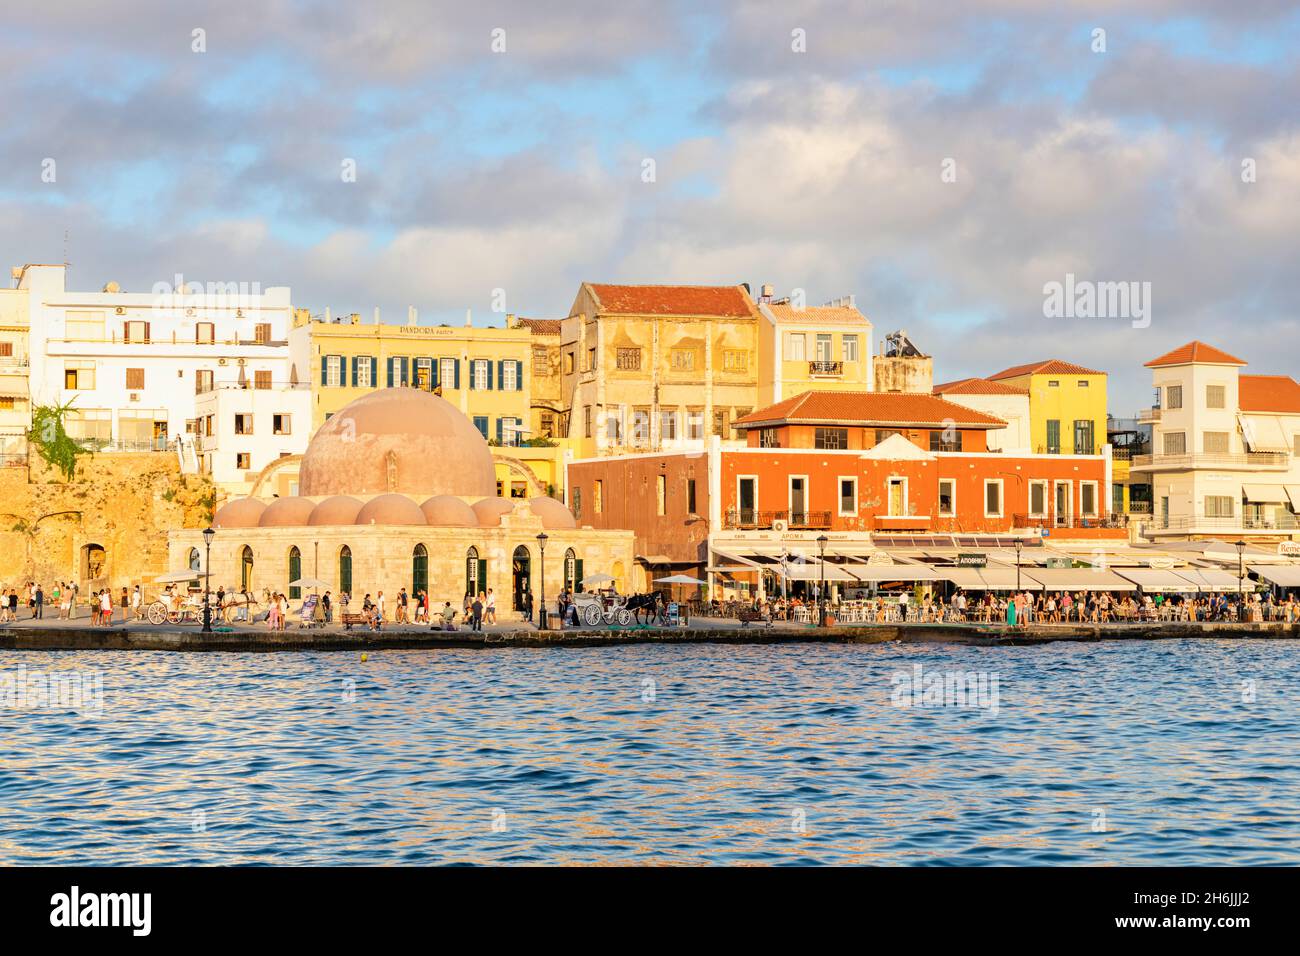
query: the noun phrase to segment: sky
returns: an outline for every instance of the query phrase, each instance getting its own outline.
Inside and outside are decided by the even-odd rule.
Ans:
[[[403,322],[411,305],[423,322],[503,324],[505,312],[541,317],[566,315],[582,282],[774,285],[777,295],[802,294],[811,305],[852,293],[881,338],[900,328],[934,358],[936,382],[1054,357],[1109,372],[1111,413],[1128,418],[1150,401],[1150,375],[1141,363],[1196,338],[1241,356],[1253,372],[1300,374],[1300,4],[1270,0],[925,0],[692,2],[483,0],[473,3],[280,0],[240,3],[72,0],[41,6],[4,0],[0,76],[8,108],[0,130],[0,245],[9,264],[68,261],[70,288],[146,291],[180,273],[189,281],[291,286],[296,306]],[[1116,314],[1047,314],[1045,290],[1071,276],[1076,286],[1128,282],[1147,308]]]

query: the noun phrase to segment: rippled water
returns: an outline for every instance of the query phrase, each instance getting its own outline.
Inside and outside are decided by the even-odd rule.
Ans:
[[[633,646],[620,648],[369,653],[185,654],[127,652],[0,652],[0,676],[51,669],[102,675],[104,708],[98,717],[54,709],[0,710],[0,863],[181,864],[513,863],[1290,864],[1300,861],[1300,789],[1296,643],[1261,640],[1074,644],[995,648],[903,645]],[[997,677],[998,707],[895,707],[893,675],[982,670]]]

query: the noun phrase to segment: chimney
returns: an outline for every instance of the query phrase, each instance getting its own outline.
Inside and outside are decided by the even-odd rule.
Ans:
[[[418,324],[418,312],[414,306],[408,306],[408,325],[413,326]]]
[[[466,310],[466,321],[465,323],[466,327],[473,327],[472,314],[472,309],[468,308]]]
[[[380,315],[380,309],[377,305],[373,310],[374,324],[378,325],[381,324]]]
[[[324,314],[326,323],[331,322],[331,311],[330,307],[326,307]]]
[[[774,290],[772,285],[764,283],[761,288],[760,302],[771,303]]]

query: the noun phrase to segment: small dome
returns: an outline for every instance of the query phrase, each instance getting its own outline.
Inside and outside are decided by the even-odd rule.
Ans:
[[[426,525],[425,513],[409,498],[401,494],[391,493],[373,498],[362,507],[356,517],[355,525]]]
[[[215,530],[256,527],[262,513],[267,507],[265,503],[257,499],[246,497],[229,501],[216,512],[212,524]]]
[[[497,497],[488,497],[475,503],[472,508],[477,517],[477,525],[485,527],[499,526],[501,516],[509,513],[513,510],[514,502],[509,499]]]
[[[554,498],[543,496],[529,498],[529,505],[530,509],[534,515],[542,519],[544,528],[549,529],[571,529],[576,527],[576,522],[574,516],[564,504]]]
[[[306,525],[314,507],[313,502],[305,498],[294,496],[276,499],[268,505],[261,515],[258,523],[260,527],[293,527]]]
[[[429,526],[449,527],[478,527],[478,516],[470,505],[461,499],[450,495],[441,495],[428,498],[420,507]]]
[[[310,515],[307,523],[312,526],[353,525],[362,507],[362,502],[355,498],[343,495],[337,495],[326,499],[315,506]]]

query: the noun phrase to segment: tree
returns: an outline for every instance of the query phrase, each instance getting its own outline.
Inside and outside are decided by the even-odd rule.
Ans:
[[[73,439],[66,432],[64,422],[67,412],[71,409],[72,400],[60,405],[38,405],[33,408],[32,426],[27,433],[28,440],[35,445],[42,459],[62,473],[66,480],[72,480],[75,474],[78,457],[93,450],[84,442]]]

